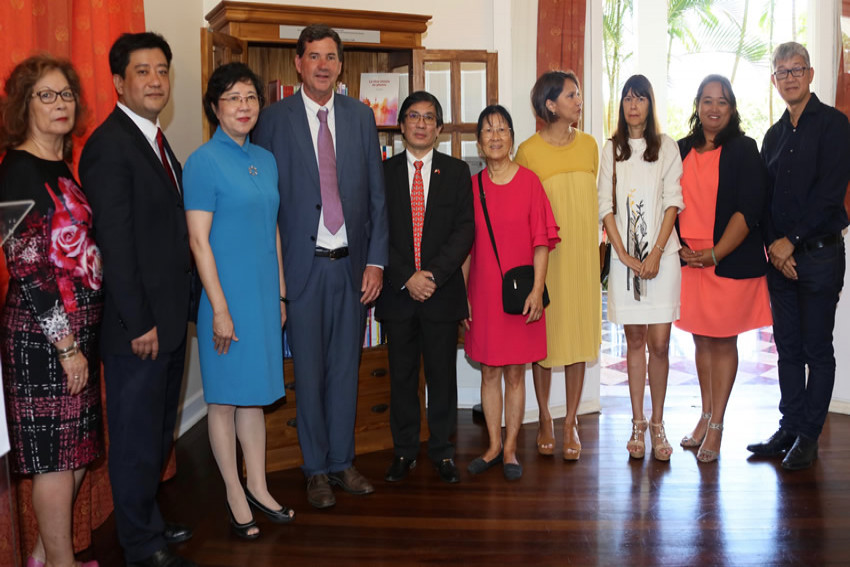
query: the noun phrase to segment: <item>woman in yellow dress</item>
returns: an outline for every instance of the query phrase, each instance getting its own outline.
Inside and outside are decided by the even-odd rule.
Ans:
[[[532,170],[541,180],[562,233],[562,244],[551,252],[546,283],[552,298],[546,314],[547,338],[547,357],[533,365],[533,377],[539,409],[538,451],[546,456],[554,453],[554,431],[549,406],[552,367],[565,366],[567,412],[564,426],[563,459],[578,460],[582,451],[577,429],[577,414],[582,392],[586,363],[597,359],[601,342],[601,292],[599,282],[597,176],[599,154],[596,139],[572,126],[581,116],[582,98],[578,79],[573,72],[553,71],[544,74],[537,80],[531,94],[532,104],[538,117],[546,123],[545,127],[520,145],[516,158],[517,163]]]

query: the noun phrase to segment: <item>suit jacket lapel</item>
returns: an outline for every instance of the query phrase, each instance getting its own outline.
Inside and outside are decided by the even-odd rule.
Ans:
[[[176,194],[182,202],[182,195],[173,189],[173,184],[171,180],[168,176],[162,163],[149,142],[142,132],[124,111],[116,106],[113,113],[117,121],[130,135],[137,149],[145,158],[152,170],[156,171],[162,182],[162,187]],[[165,143],[167,151],[171,157],[172,168],[178,183],[182,183],[182,170],[166,139]]]
[[[335,151],[338,183],[341,197],[342,196],[346,169],[345,163],[349,157],[348,145],[354,141],[355,126],[352,120],[353,116],[353,112],[346,112],[345,101],[342,96],[335,96],[334,106],[335,104]]]
[[[423,235],[427,231],[432,214],[433,208],[432,204],[439,197],[434,197],[439,194],[442,189],[441,166],[443,160],[441,154],[434,150],[433,154],[427,202],[426,204],[425,217],[423,225]]]
[[[401,153],[402,159],[396,161],[395,171],[392,172],[392,183],[393,191],[398,191],[397,200],[397,214],[401,215],[403,219],[403,233],[404,237],[409,244],[412,252],[413,235],[412,216],[412,210],[410,194],[410,181],[408,177],[407,152]]]
[[[295,103],[288,107],[289,111],[289,121],[291,128],[291,135],[294,139],[301,155],[301,158],[306,166],[314,183],[315,190],[320,194],[320,182],[316,152],[312,140],[312,136],[309,125],[304,104],[299,93],[298,99],[293,101]]]

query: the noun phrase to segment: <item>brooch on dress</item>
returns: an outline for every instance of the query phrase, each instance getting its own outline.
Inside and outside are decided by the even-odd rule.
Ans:
[[[258,170],[256,166],[252,165],[250,165],[249,168],[249,174],[253,176],[259,175],[258,174]]]

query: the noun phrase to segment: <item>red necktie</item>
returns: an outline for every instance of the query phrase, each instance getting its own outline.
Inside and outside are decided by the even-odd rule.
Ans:
[[[423,163],[422,161],[414,161],[415,170],[411,194],[411,203],[413,230],[414,256],[416,271],[421,270],[421,243],[424,220],[425,209],[424,192],[424,185],[421,170]]]
[[[167,154],[164,145],[164,137],[161,128],[158,128],[156,138],[157,145],[159,150],[161,161],[168,176],[178,191],[179,189],[173,171],[168,161]]]

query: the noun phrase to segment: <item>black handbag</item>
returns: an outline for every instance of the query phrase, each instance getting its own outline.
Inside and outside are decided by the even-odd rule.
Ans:
[[[502,271],[491,223],[486,205],[486,200],[483,188],[482,172],[478,172],[478,176],[480,199],[491,242],[502,279],[502,300],[504,312],[508,314],[522,314],[525,302],[533,287],[534,281],[534,265],[523,265],[512,268],[506,272]],[[544,283],[543,300],[543,308],[547,307],[550,303],[548,291]]]
[[[606,235],[605,240],[600,245],[600,280],[601,284],[605,285],[610,272],[611,258],[611,244]],[[616,187],[617,183],[616,166],[616,144],[612,144],[613,163],[612,186],[612,212],[616,216]]]

